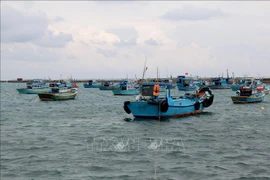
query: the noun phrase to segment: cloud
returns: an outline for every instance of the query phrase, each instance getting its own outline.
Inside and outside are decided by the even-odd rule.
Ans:
[[[64,20],[63,18],[59,17],[54,18],[53,20],[49,20],[46,14],[41,12],[31,13],[20,11],[8,5],[4,4],[1,8],[1,43],[25,43],[29,42],[43,47],[54,47],[61,48],[66,47],[67,43],[74,40],[71,34],[66,34],[62,32],[58,33],[58,34],[53,31],[48,29],[49,22],[59,22]]]
[[[192,6],[185,6],[181,9],[175,9],[167,12],[160,17],[161,18],[167,20],[181,21],[184,20],[194,21],[199,20],[207,20],[212,18],[226,16],[224,15],[228,14],[219,9],[198,8]]]
[[[120,42],[120,40],[118,36],[114,34],[105,32],[106,31],[100,31],[95,33],[94,33],[91,38],[90,41],[91,43],[98,44],[111,44]]]
[[[6,43],[10,43],[17,42],[21,43],[23,42],[27,42],[38,39],[38,38],[42,37],[47,29],[48,25],[48,19],[45,13],[40,12],[34,13],[27,13],[21,12],[12,7],[8,5],[4,4],[1,8],[1,42]]]
[[[49,21],[51,22],[49,23],[57,23],[65,21],[64,18],[60,17],[61,16],[57,16],[55,17]]]
[[[62,48],[66,47],[69,42],[73,41],[73,38],[71,34],[67,34],[62,32],[56,33],[55,31],[49,30],[47,31],[46,31],[45,35],[38,39],[34,41],[33,42],[33,43],[39,46],[46,47]]]
[[[7,45],[2,45],[1,54],[1,60],[4,61],[12,61],[31,62],[41,62],[56,61],[60,59],[61,57],[60,52],[56,52],[50,49],[37,47],[35,45],[29,44],[13,44],[15,45],[5,44]]]
[[[137,44],[138,32],[133,28],[118,28],[116,29],[111,29],[106,31],[108,32],[117,35],[119,37],[120,41],[115,42],[112,44],[119,47],[132,46],[136,46]]]
[[[163,44],[159,42],[152,38],[149,38],[151,39],[145,40],[145,44],[153,46],[160,46]]]
[[[104,50],[100,48],[99,49],[98,47],[96,52],[103,55],[104,57],[109,58],[116,57],[118,53],[116,51],[108,50]]]

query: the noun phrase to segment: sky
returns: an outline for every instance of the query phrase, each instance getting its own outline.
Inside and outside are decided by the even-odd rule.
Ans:
[[[226,75],[227,68],[230,76],[237,76],[270,77],[270,1],[163,1],[40,1],[1,1],[1,80],[8,80],[20,78],[27,79],[39,78],[50,79],[66,78],[81,79],[91,79],[142,78],[145,61],[147,68],[145,78],[165,77],[174,77],[187,73],[192,76],[210,77]]]

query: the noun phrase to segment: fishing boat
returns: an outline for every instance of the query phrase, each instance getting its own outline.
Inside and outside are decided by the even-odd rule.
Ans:
[[[102,83],[99,87],[99,89],[103,91],[106,90],[112,90],[113,86],[114,88],[113,82],[109,81],[106,81]]]
[[[196,84],[193,83],[193,79],[190,77],[182,76],[178,76],[177,79],[176,83],[179,91],[195,91],[197,87]]]
[[[45,81],[44,81],[41,79],[34,79],[31,81],[26,83],[26,88],[17,88],[16,90],[21,94],[36,94],[41,93],[50,92],[51,89],[46,85]]]
[[[232,91],[236,91],[239,90],[240,87],[244,86],[247,80],[243,79],[242,79],[238,80],[238,81],[233,83],[231,86]]]
[[[264,92],[265,94],[269,94],[270,90],[270,85],[265,85]]]
[[[84,86],[84,88],[99,88],[99,87],[101,84],[92,80],[89,80],[88,83],[83,84]]]
[[[231,88],[229,84],[228,83],[229,79],[227,77],[226,79],[218,77],[219,78],[212,78],[212,83],[211,83],[208,85],[206,86],[212,89],[229,89]]]
[[[72,88],[67,91],[61,91],[61,89],[57,88],[53,88],[52,87],[51,92],[42,93],[38,93],[38,95],[41,101],[53,101],[70,100],[75,99],[76,96],[78,92],[77,88]]]
[[[214,98],[214,96],[211,91],[210,88],[206,87],[200,89],[193,94],[187,93],[182,96],[171,96],[171,88],[168,88],[164,94],[155,94],[157,93],[154,82],[145,82],[140,86],[142,87],[140,95],[137,96],[135,101],[125,101],[123,107],[126,113],[130,114],[131,112],[134,117],[139,118],[159,118],[174,117],[178,117],[202,113],[204,109],[212,105]]]
[[[259,87],[254,90],[253,89],[251,86],[244,86],[240,88],[238,89],[240,90],[236,91],[236,96],[231,96],[232,101],[236,104],[247,103],[255,103],[262,102],[264,99],[265,94],[262,87]]]
[[[120,83],[116,85],[112,88],[112,91],[114,95],[138,95],[140,92],[139,87],[138,89],[136,85],[135,87],[135,84],[130,82],[126,80],[125,80]]]
[[[53,89],[58,89],[58,90],[60,93],[69,92],[72,90],[70,89],[78,89],[78,85],[76,83],[72,83],[61,81],[59,82],[51,82],[49,85],[50,89],[51,88],[50,92],[55,91],[57,91]]]
[[[177,86],[175,82],[174,84],[171,79],[160,79],[162,80],[158,80],[161,90],[161,91],[165,91],[169,86],[172,90],[173,89]]]

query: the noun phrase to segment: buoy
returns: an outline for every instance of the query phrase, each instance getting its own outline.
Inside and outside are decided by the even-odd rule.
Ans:
[[[264,107],[261,107],[261,110],[264,110]]]

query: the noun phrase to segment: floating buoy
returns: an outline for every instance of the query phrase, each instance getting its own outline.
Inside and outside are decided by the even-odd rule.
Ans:
[[[262,105],[261,110],[264,110],[264,107]]]

